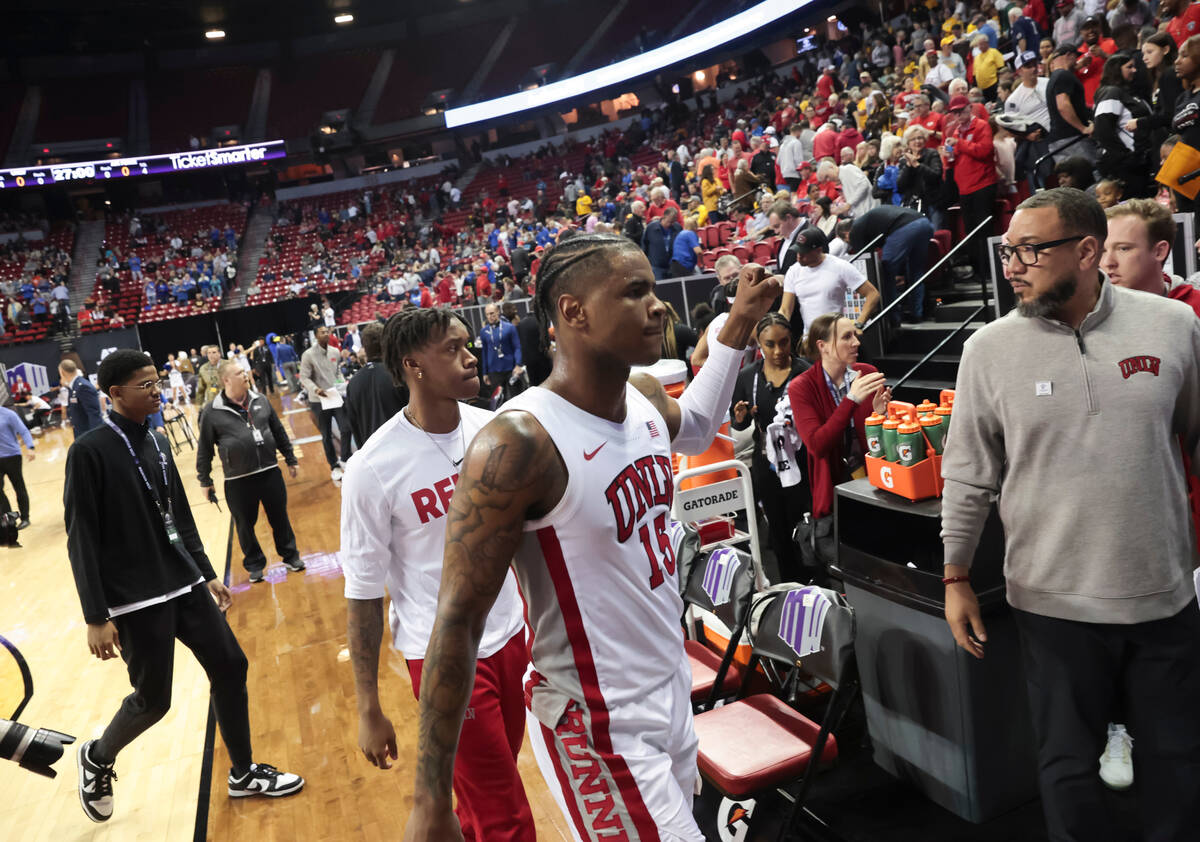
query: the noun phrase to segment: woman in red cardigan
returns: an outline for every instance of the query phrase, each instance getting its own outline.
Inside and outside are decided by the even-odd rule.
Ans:
[[[855,323],[835,313],[816,318],[810,326],[804,344],[805,355],[817,364],[791,381],[788,391],[795,426],[808,454],[809,477],[813,500],[812,519],[819,519],[832,513],[836,485],[863,471],[866,448],[864,421],[873,411],[884,414],[891,395],[883,374],[870,365],[857,362],[859,343]]]

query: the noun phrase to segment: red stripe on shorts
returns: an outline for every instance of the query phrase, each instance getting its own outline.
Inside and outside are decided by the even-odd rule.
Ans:
[[[590,716],[592,741],[601,758],[607,765],[629,813],[641,842],[656,842],[660,839],[655,821],[650,815],[631,772],[623,758],[614,752],[609,731],[609,714],[598,683],[598,677],[587,635],[559,541],[553,527],[544,527],[536,532],[556,594]]]

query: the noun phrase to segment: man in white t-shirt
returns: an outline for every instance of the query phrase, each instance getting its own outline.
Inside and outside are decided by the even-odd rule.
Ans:
[[[1036,122],[1048,131],[1050,124],[1050,117],[1047,106],[1046,93],[1048,78],[1038,76],[1038,53],[1031,51],[1027,51],[1017,57],[1015,61],[1020,84],[1014,87],[1004,104],[1004,111],[1006,115],[1022,117],[1029,122]]]
[[[349,644],[359,710],[359,746],[369,761],[385,770],[398,755],[394,726],[382,710],[377,683],[385,590],[391,597],[389,616],[393,645],[404,655],[418,699],[426,649],[435,623],[445,541],[447,512],[466,449],[477,431],[493,419],[491,412],[459,403],[478,394],[479,380],[467,325],[447,308],[413,308],[391,317],[384,330],[384,362],[395,380],[407,384],[411,402],[376,431],[349,461],[343,478],[340,551],[348,609]],[[524,674],[528,661],[522,602],[511,569],[486,620],[480,642],[472,692],[459,741],[452,782],[465,839],[535,840],[536,831],[516,762],[525,732]]]
[[[857,320],[861,326],[879,305],[879,293],[858,269],[843,259],[827,254],[828,241],[824,233],[815,227],[807,227],[797,234],[793,247],[797,254],[796,263],[789,268],[784,278],[784,291],[779,310],[789,320],[798,301],[805,329],[819,316],[831,313],[844,313],[847,293],[863,297],[863,305]]]

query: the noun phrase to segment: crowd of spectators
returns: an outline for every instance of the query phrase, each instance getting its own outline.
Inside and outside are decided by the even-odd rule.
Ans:
[[[20,235],[0,245],[0,327],[1,341],[24,341],[43,337],[50,332],[66,332],[70,315],[67,285],[71,267],[71,250],[74,231],[69,227],[48,233],[40,239],[26,239]]]
[[[248,210],[244,204],[231,203],[152,214],[129,213],[111,216],[106,225],[106,237],[96,261],[95,286],[77,316],[81,330],[96,330],[215,310],[236,278],[239,244]]]

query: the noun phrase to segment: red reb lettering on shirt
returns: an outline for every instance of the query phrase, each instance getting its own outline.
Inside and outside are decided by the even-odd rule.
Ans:
[[[443,517],[448,509],[450,500],[459,475],[456,473],[433,484],[432,488],[419,489],[411,495],[421,524],[425,524],[431,520]],[[441,509],[437,508],[440,502]]]

